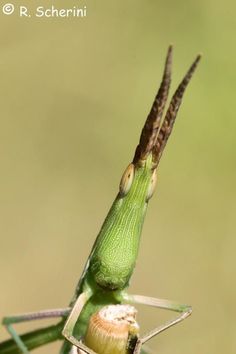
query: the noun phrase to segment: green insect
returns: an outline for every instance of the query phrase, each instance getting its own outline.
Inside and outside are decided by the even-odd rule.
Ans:
[[[141,304],[174,311],[178,313],[177,317],[158,327],[137,340],[133,353],[137,354],[141,353],[142,345],[161,332],[183,320],[191,314],[191,306],[177,304],[171,301],[139,295],[130,295],[127,291],[130,279],[134,269],[138,253],[141,232],[148,204],[154,192],[157,178],[157,168],[164,149],[172,130],[177,113],[181,103],[184,92],[200,59],[200,55],[198,55],[175,92],[163,119],[163,113],[167,99],[171,80],[172,46],[170,46],[167,54],[162,82],[142,131],[139,143],[136,149],[132,163],[126,169],[121,179],[119,191],[96,239],[83,271],[72,300],[67,308],[63,309],[49,310],[3,318],[3,323],[13,338],[0,344],[0,354],[28,353],[33,349],[45,344],[59,339],[64,340],[60,354],[67,354],[72,353],[72,348],[81,348],[85,353],[92,354],[95,352],[80,342],[86,331],[90,316],[101,308],[109,304],[118,304],[122,303]],[[13,327],[13,324],[25,321],[54,317],[61,317],[60,321],[55,325],[33,331],[19,336]]]

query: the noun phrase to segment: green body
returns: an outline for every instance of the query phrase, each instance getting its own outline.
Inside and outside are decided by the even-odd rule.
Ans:
[[[79,338],[85,333],[90,316],[100,308],[108,304],[122,303],[122,292],[128,287],[130,278],[134,269],[137,257],[141,233],[148,202],[147,197],[153,173],[152,170],[152,160],[149,158],[144,166],[135,171],[129,192],[125,195],[119,192],[109,211],[107,216],[97,237],[72,301],[70,305],[73,306],[80,293],[89,291],[92,294],[81,314],[77,322],[74,335]]]

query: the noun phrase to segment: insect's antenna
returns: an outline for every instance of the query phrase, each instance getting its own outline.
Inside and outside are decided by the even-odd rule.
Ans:
[[[172,53],[172,46],[169,46],[166,59],[164,71],[161,84],[152,106],[151,110],[147,118],[141,134],[139,144],[136,149],[135,155],[133,161],[135,163],[141,160],[145,160],[147,156],[151,151],[153,147],[156,143],[158,131],[160,127],[161,121],[162,116],[168,96],[169,89],[171,81],[171,75]]]
[[[178,87],[173,96],[170,103],[164,119],[158,134],[155,147],[153,149],[153,155],[155,166],[157,166],[161,157],[166,144],[169,137],[172,131],[173,126],[180,106],[182,101],[183,95],[187,86],[190,81],[193,74],[201,58],[201,55],[198,55],[181,82]]]

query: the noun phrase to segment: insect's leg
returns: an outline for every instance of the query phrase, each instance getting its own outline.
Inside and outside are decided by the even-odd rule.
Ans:
[[[134,304],[141,304],[151,306],[158,308],[174,311],[179,313],[179,315],[173,319],[168,321],[164,324],[157,327],[152,330],[139,339],[138,340],[133,354],[138,354],[141,352],[141,348],[143,344],[155,336],[174,325],[180,322],[189,316],[192,312],[191,306],[180,304],[167,300],[155,298],[139,295],[132,295],[124,294],[124,300],[130,302]]]
[[[23,341],[22,341],[20,337],[13,327],[12,325],[18,323],[27,322],[27,321],[43,319],[48,318],[62,317],[70,313],[71,308],[67,308],[65,309],[60,309],[46,310],[35,312],[23,314],[12,316],[4,317],[2,323],[6,328],[8,332],[12,337],[23,354],[28,354],[29,352]]]
[[[88,300],[90,296],[90,295],[85,292],[83,292],[83,293],[79,295],[78,299],[77,299],[73,308],[72,309],[62,332],[62,335],[72,344],[83,351],[84,353],[91,354],[96,354],[95,352],[82,343],[76,338],[73,336],[73,332],[75,325],[82,310]]]

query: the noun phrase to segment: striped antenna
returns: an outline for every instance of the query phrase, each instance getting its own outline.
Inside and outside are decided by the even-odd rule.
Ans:
[[[183,95],[188,84],[201,58],[201,55],[198,55],[186,74],[182,81],[175,92],[172,98],[167,111],[159,132],[157,138],[155,146],[153,148],[153,159],[156,168],[159,162],[168,139],[171,133],[180,105],[182,101]]]
[[[163,76],[161,84],[152,106],[151,110],[147,118],[141,134],[139,144],[136,149],[135,155],[133,161],[135,163],[141,160],[145,160],[147,156],[152,150],[155,145],[157,140],[157,136],[160,126],[163,113],[168,96],[171,80],[172,51],[173,47],[169,46],[167,54]]]

